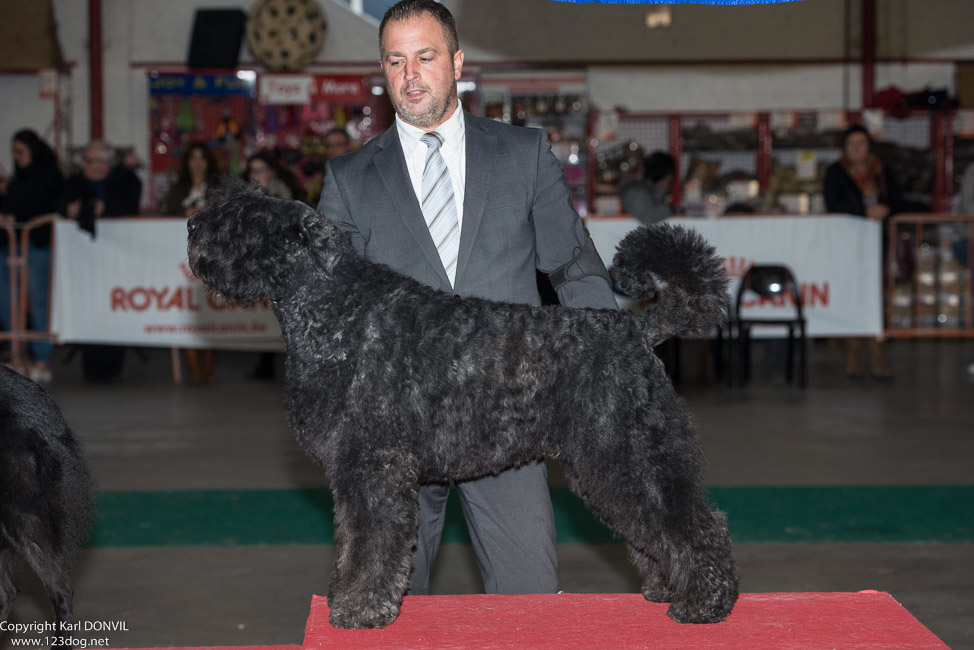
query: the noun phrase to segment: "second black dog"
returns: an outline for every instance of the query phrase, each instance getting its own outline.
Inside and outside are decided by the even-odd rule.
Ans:
[[[0,363],[0,621],[6,621],[18,591],[12,575],[14,561],[19,556],[25,560],[44,584],[58,623],[70,621],[73,607],[73,593],[68,572],[71,559],[88,531],[92,510],[92,480],[78,444],[55,402],[48,393],[26,378]]]

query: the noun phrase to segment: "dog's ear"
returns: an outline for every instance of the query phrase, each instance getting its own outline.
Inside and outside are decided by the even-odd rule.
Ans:
[[[302,216],[300,224],[300,236],[311,258],[319,269],[326,273],[331,274],[348,247],[344,234],[329,220],[313,209],[309,209],[306,214]]]

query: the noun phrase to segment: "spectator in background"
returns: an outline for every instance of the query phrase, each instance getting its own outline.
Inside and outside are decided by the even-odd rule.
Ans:
[[[181,158],[177,179],[159,206],[160,212],[167,215],[191,217],[198,210],[204,206],[208,197],[219,185],[219,166],[215,153],[206,143],[197,141],[188,144]]]
[[[82,159],[82,170],[67,180],[64,215],[68,218],[78,221],[80,227],[94,234],[94,221],[99,218],[138,215],[142,186],[141,180],[130,168],[117,162],[114,149],[103,141],[93,141],[85,148]]]
[[[323,137],[325,152],[325,160],[330,160],[353,150],[352,140],[348,132],[343,128],[337,126],[328,130]],[[316,168],[313,174],[308,175],[306,181],[306,201],[309,205],[316,206],[320,200],[323,185],[324,171],[325,173],[324,161],[322,161],[320,170]]]
[[[300,189],[292,186],[298,185],[292,174],[280,165],[270,153],[263,151],[253,154],[248,158],[243,178],[250,183],[258,183],[268,195],[282,198],[291,199],[301,195],[294,193]],[[262,381],[273,381],[275,377],[275,354],[271,352],[264,352],[260,354],[257,366],[246,374],[247,379]],[[286,181],[289,177],[293,180],[292,184]]]
[[[11,179],[0,178],[0,219],[24,223],[35,217],[58,212],[64,197],[64,179],[59,169],[54,151],[32,130],[24,129],[15,133],[12,139],[12,155],[15,170]],[[48,317],[51,226],[42,226],[31,231],[27,253],[29,326],[31,331],[47,332]],[[0,253],[0,328],[9,331],[12,327],[11,316],[10,269],[8,265],[9,242],[3,241]],[[32,362],[29,374],[34,381],[41,383],[52,380],[50,361],[53,345],[46,341],[34,341],[27,346]]]
[[[959,214],[964,215],[974,215],[974,161],[965,167],[962,177],[960,189],[961,199],[959,210]]]
[[[257,182],[269,196],[290,199],[302,199],[303,190],[293,174],[279,163],[273,155],[265,151],[260,151],[248,157],[243,175],[243,179],[251,183]]]
[[[216,156],[212,149],[204,142],[196,141],[188,144],[181,158],[177,180],[170,189],[160,205],[160,212],[168,215],[190,217],[203,207],[220,182],[219,167]],[[211,383],[215,382],[214,367],[214,351],[210,349],[198,349],[186,348],[185,352],[188,380],[193,383]]]
[[[339,127],[333,127],[324,134],[324,142],[328,160],[330,160],[346,153],[353,149],[351,138],[347,131],[343,128]]]
[[[66,190],[64,215],[69,219],[77,220],[80,227],[95,236],[95,220],[102,218],[133,216],[139,213],[142,185],[141,180],[129,167],[118,162],[114,149],[104,141],[93,141],[85,147],[82,160],[82,171],[68,178]],[[86,345],[80,345],[83,377],[92,382],[112,382],[120,377],[126,348],[115,345]]]
[[[826,172],[823,190],[826,207],[829,212],[857,215],[882,223],[902,209],[902,199],[900,189],[892,173],[872,152],[873,142],[867,130],[858,124],[848,128],[842,135],[842,154],[840,160],[830,165]],[[846,375],[854,379],[863,378],[864,372],[860,356],[864,341],[868,350],[870,375],[877,380],[888,381],[893,377],[886,364],[883,338],[850,338],[844,339]],[[883,253],[887,250],[886,242],[887,230],[883,228]]]
[[[674,213],[668,197],[675,173],[675,160],[668,154],[657,150],[644,158],[643,180],[636,179],[623,184],[619,191],[624,213],[631,215],[643,224],[649,225],[669,218]]]

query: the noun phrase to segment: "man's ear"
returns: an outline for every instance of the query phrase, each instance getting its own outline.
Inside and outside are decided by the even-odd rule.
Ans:
[[[455,80],[459,80],[461,78],[464,55],[463,51],[458,49],[453,56],[453,60]]]

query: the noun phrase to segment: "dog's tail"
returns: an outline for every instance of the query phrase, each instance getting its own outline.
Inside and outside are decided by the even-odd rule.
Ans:
[[[666,224],[658,224],[648,227],[641,227],[627,235],[618,246],[613,265],[613,274],[617,283],[628,296],[647,304],[646,312],[659,332],[660,340],[673,336],[690,337],[708,337],[715,327],[726,321],[728,309],[727,280],[722,261],[715,249],[697,232],[688,228]]]

